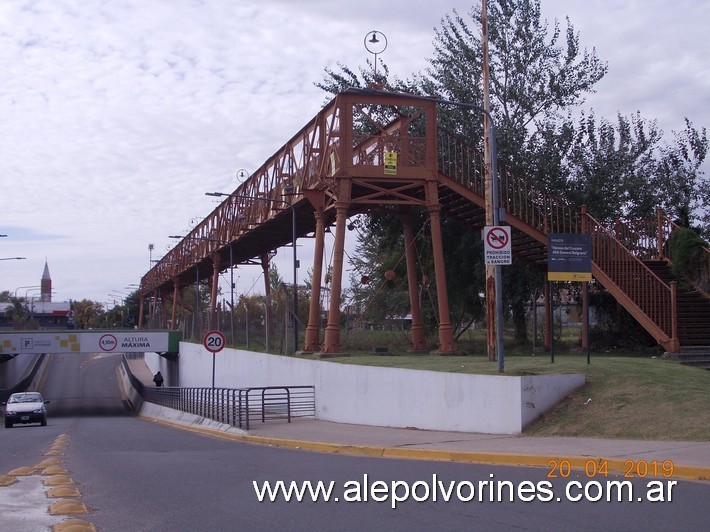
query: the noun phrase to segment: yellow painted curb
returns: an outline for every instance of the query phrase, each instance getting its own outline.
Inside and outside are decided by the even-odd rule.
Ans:
[[[61,464],[61,460],[54,458],[50,458],[42,461],[38,464],[34,466],[35,468],[39,470],[47,468],[52,466],[56,466]]]
[[[80,497],[81,495],[80,491],[75,486],[72,485],[68,486],[59,486],[50,488],[47,492],[47,497],[52,498],[61,498],[76,497]]]
[[[46,456],[63,456],[64,454],[64,452],[59,450],[51,450],[43,454]]]
[[[42,475],[48,476],[53,475],[64,475],[68,474],[68,471],[64,468],[58,465],[54,465],[56,466],[51,466],[47,468],[42,471]]]
[[[568,460],[574,470],[584,470],[589,461],[607,461],[609,471],[625,472],[627,468],[625,460],[586,456],[568,456],[525,454],[454,451],[444,450],[364,446],[285,439],[244,434],[227,433],[219,430],[191,426],[146,416],[140,416],[150,421],[190,431],[243,442],[277,447],[353,455],[391,458],[490,464],[535,467],[549,467],[550,461]],[[710,480],[710,467],[674,464],[673,478],[688,480]]]
[[[72,518],[57,524],[52,527],[53,532],[96,532],[96,528],[94,524],[90,522],[75,518]]]
[[[59,515],[82,514],[88,513],[88,510],[83,503],[73,500],[62,500],[50,505],[49,510],[50,515]]]
[[[65,486],[74,484],[73,480],[67,475],[52,475],[43,480],[43,486]]]
[[[96,532],[97,529],[93,523],[76,518],[71,518],[63,522],[57,524],[52,527],[53,532]]]
[[[19,482],[16,478],[6,475],[0,475],[0,487],[4,487],[9,486],[18,482]]]
[[[7,473],[7,475],[12,476],[27,476],[32,475],[38,471],[34,468],[33,468],[25,466],[18,468],[11,471]]]

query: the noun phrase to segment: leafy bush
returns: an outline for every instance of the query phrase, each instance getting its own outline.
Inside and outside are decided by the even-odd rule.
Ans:
[[[669,245],[672,264],[671,268],[672,272],[677,278],[685,280],[707,294],[710,290],[710,254],[705,250],[710,246],[696,232],[689,228],[678,227],[671,233]]]

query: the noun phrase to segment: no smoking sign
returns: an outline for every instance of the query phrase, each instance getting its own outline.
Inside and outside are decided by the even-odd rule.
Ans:
[[[512,262],[512,251],[510,230],[510,226],[485,226],[482,234],[484,242],[485,265],[510,265]]]

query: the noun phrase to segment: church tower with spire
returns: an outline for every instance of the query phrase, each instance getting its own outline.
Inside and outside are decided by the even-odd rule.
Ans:
[[[45,259],[44,271],[41,280],[41,288],[40,301],[45,302],[51,302],[52,282],[48,267],[47,261]]]

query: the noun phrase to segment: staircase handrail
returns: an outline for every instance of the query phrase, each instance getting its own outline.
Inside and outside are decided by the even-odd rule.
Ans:
[[[597,269],[595,276],[605,284],[600,277],[604,276],[620,290],[617,295],[626,298],[629,304],[623,306],[641,323],[647,325],[647,330],[665,347],[670,350],[677,350],[677,305],[676,290],[677,286],[675,282],[667,283],[660,278],[630,249],[621,242],[614,234],[588,213],[586,213],[586,232],[592,236],[593,269]],[[654,332],[652,324],[658,328],[659,332]]]
[[[672,233],[676,230],[684,228],[668,217],[660,206],[656,208],[656,216],[633,221],[622,221],[617,219],[615,226],[615,236],[641,260],[657,260],[666,261],[672,264],[673,260],[669,243]],[[710,249],[702,245],[705,259],[701,265],[697,278],[685,278],[694,288],[707,297],[710,297],[708,293],[708,286],[710,286]]]
[[[675,229],[684,229],[674,221],[667,217],[659,206],[657,212],[659,231],[659,256],[663,258],[667,258],[672,265],[673,259],[669,243],[671,235]],[[710,299],[710,294],[708,291],[710,287],[710,248],[704,246],[700,246],[703,251],[705,260],[700,266],[697,278],[685,278],[692,286],[706,297]]]
[[[641,251],[648,246],[645,237],[633,250],[586,211],[585,206],[580,210],[571,207],[561,198],[539,189],[527,180],[504,166],[499,164],[499,190],[500,206],[505,209],[507,215],[514,216],[543,234],[556,233],[589,233],[592,237],[593,273],[608,290],[615,293],[615,297],[622,299],[624,307],[667,349],[674,350],[677,344],[677,329],[676,288],[675,283],[668,285],[643,263]],[[479,150],[466,142],[461,136],[439,127],[439,171],[484,198],[484,173],[483,157]],[[626,242],[633,242],[634,238],[626,238]]]
[[[563,199],[539,188],[503,164],[498,164],[500,207],[504,209],[507,215],[512,215],[544,234],[551,233],[579,233],[582,229],[582,215],[579,210],[571,206]],[[485,198],[484,185],[484,158],[481,151],[470,144],[458,134],[440,126],[438,130],[439,158],[439,171],[448,177],[461,184],[480,196]]]

